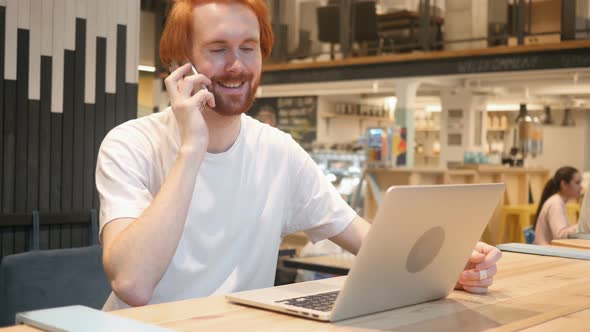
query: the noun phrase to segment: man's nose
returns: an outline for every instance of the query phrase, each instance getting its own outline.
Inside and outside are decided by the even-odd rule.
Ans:
[[[237,51],[233,51],[226,52],[226,70],[230,72],[239,72],[243,71],[244,67],[243,61]]]

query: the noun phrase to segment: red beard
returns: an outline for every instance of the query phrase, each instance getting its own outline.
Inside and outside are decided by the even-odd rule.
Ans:
[[[225,116],[235,116],[246,112],[250,108],[254,101],[257,88],[259,84],[259,81],[252,83],[253,74],[249,73],[243,73],[236,75],[232,75],[230,74],[219,76],[210,77],[213,83],[211,91],[214,95],[216,107],[213,110],[218,113]],[[249,88],[245,94],[233,95],[223,93],[219,87],[219,82],[226,82],[229,81],[241,81]]]

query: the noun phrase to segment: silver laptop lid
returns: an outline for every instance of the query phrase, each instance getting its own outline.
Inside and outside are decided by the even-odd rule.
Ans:
[[[332,312],[331,320],[338,320],[415,304],[444,297],[452,290],[474,247],[490,219],[505,188],[504,184],[476,184],[466,185],[407,186],[392,187],[388,190],[380,206],[371,228],[356,258]]]

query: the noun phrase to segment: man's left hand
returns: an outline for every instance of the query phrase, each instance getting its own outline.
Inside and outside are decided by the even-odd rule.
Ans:
[[[502,254],[500,250],[483,242],[478,242],[470,257],[468,262],[457,283],[454,289],[462,289],[472,293],[487,293],[489,287],[493,282],[493,278],[497,271],[496,263],[501,258]]]

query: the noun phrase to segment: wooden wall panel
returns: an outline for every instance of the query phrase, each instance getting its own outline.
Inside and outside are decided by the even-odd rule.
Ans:
[[[96,71],[95,94],[95,136],[94,141],[95,145],[94,148],[94,164],[96,162],[98,151],[103,138],[106,134],[105,125],[105,104],[106,100],[105,89],[106,59],[106,38],[102,37],[97,37],[96,42]],[[97,191],[94,189],[94,206],[99,207],[99,200]]]
[[[108,14],[106,18],[107,22],[107,47],[106,70],[106,78],[105,85],[106,83],[105,92],[112,94],[116,93],[116,79],[117,39],[117,6],[118,0],[104,0],[103,5],[107,7],[107,12]]]
[[[51,143],[50,141],[51,148],[50,153],[51,157],[50,180],[50,210],[53,212],[57,212],[62,211],[62,137],[63,117],[63,113],[51,112],[50,116],[51,124]],[[52,84],[52,90],[54,87]]]
[[[16,141],[15,146],[16,150],[15,193],[15,212],[26,212],[27,188],[27,172],[28,124],[28,69],[29,31],[24,29],[18,29],[17,46],[17,87],[16,128]]]
[[[79,212],[83,207],[83,202],[84,182],[83,178],[84,170],[84,128],[85,118],[84,95],[85,71],[85,54],[86,48],[85,44],[86,30],[86,24],[85,19],[76,19],[76,40],[75,63],[74,73],[75,75],[75,83],[73,88],[74,106],[73,120],[74,122],[73,132],[74,138],[73,142],[72,189],[72,209]]]
[[[91,104],[85,104],[84,115],[84,132],[83,153],[84,151],[83,171],[82,178],[84,182],[83,187],[83,201],[82,210],[89,210],[94,206],[95,176],[94,178],[96,164],[95,163],[94,151],[95,143],[94,125],[95,113],[95,105]]]
[[[138,72],[137,68],[139,63],[139,33],[138,33],[140,22],[140,0],[128,0],[123,3],[127,3],[127,34],[126,38],[127,40],[126,73],[126,77],[125,81],[128,83],[138,83]]]
[[[99,206],[94,180],[97,153],[104,136],[115,126],[136,116],[137,104],[137,75],[140,5],[140,0],[98,2],[94,0],[0,0],[0,215],[16,213],[29,213],[34,210],[45,212],[67,212],[88,211]],[[89,239],[87,226],[42,226],[40,238],[42,249],[87,245]],[[29,226],[13,227],[8,231],[0,225],[0,255],[28,250],[31,245]]]
[[[51,116],[51,82],[52,68],[51,57],[47,56],[41,56],[41,63],[40,90],[40,144],[39,171],[39,211],[46,212],[50,210],[51,194],[51,135],[52,131]]]
[[[40,159],[40,104],[39,100],[28,100],[28,141],[27,152],[28,154],[26,162],[27,180],[26,207],[23,212],[26,211],[31,211],[39,208],[39,193]]]
[[[29,30],[30,26],[30,0],[18,0],[18,21],[17,25],[19,29],[22,29]]]
[[[6,9],[6,21],[5,25],[6,29],[5,34],[5,49],[4,53],[5,57],[5,79],[12,80],[16,80],[17,50],[18,3],[18,0],[7,0]]]
[[[116,52],[117,50],[116,63],[116,125],[120,124],[125,121],[127,112],[125,108],[125,92],[126,56],[127,43],[126,42],[126,27],[122,25],[117,25],[117,45]]]
[[[4,116],[6,108],[4,106],[4,65],[5,27],[5,22],[6,8],[1,6],[0,7],[0,130],[3,133],[0,133],[0,215],[4,209],[2,208],[4,201],[3,197],[4,193],[4,147]],[[1,251],[1,244],[0,249]]]
[[[64,13],[62,18],[61,18],[64,22],[64,48],[67,50],[75,50],[76,26],[76,18],[77,0],[64,0]]]
[[[52,67],[52,86],[51,111],[61,113],[63,112],[63,101],[64,77],[60,74],[64,72],[64,36],[65,26],[63,18],[59,13],[64,13],[65,9],[65,0],[53,0],[53,14],[54,12],[53,21],[53,38]]]
[[[94,0],[87,0],[86,28],[85,73],[85,87],[84,102],[87,104],[95,104],[95,94],[96,90],[95,86],[97,69],[96,64],[96,48],[97,26],[97,7],[98,2]]]
[[[41,54],[47,56],[51,56],[53,52],[53,18],[54,0],[42,0],[42,12],[43,14],[41,20],[42,29],[41,50]]]
[[[112,93],[105,93],[105,132],[107,133],[112,129],[115,127],[116,100],[116,95]],[[108,54],[107,57],[108,59]]]
[[[4,134],[3,181],[3,213],[10,213],[14,212],[15,204],[15,181],[16,159],[16,147],[15,143],[16,139],[16,120],[17,106],[16,99],[17,85],[15,80],[4,80],[4,107],[5,111],[4,118]]]
[[[71,211],[73,208],[73,163],[74,117],[74,93],[66,93],[63,98],[63,112],[62,135],[62,170],[61,205],[62,211]],[[73,92],[75,81],[75,51],[64,50],[64,67],[63,90]]]
[[[28,87],[29,99],[34,100],[40,100],[40,72],[41,50],[42,26],[42,0],[30,0],[30,38],[29,61],[29,70]]]

